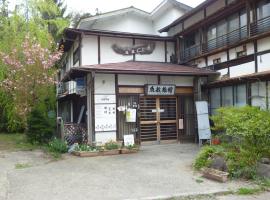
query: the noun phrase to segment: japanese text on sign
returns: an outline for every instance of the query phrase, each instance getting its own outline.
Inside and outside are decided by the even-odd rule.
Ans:
[[[146,95],[157,95],[164,96],[175,95],[175,85],[146,85],[145,89]]]

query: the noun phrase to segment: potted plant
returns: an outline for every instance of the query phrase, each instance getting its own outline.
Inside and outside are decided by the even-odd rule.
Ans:
[[[112,140],[106,143],[105,144],[102,152],[104,156],[105,155],[118,155],[120,153],[119,144],[115,141]]]
[[[81,144],[83,145],[77,145],[75,146],[73,154],[81,157],[95,157],[100,155],[99,151],[96,147],[85,144]]]
[[[220,145],[221,143],[220,137],[216,135],[217,136],[213,136],[211,142],[212,145]]]
[[[121,154],[122,154],[137,153],[139,150],[139,146],[135,144],[133,145],[131,145],[123,146],[121,150]]]

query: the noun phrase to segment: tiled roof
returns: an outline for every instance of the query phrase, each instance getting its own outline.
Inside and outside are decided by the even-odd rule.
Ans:
[[[200,68],[181,65],[168,63],[152,62],[139,62],[127,61],[129,62],[112,63],[106,64],[90,65],[72,68],[65,76],[62,81],[66,81],[78,77],[82,76],[87,72],[104,72],[109,73],[132,74],[151,74],[155,75],[159,74],[166,75],[178,75],[197,76],[201,76],[218,75],[219,73],[214,71]]]

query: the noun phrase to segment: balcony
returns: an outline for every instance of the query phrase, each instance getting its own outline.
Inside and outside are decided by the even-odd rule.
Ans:
[[[62,82],[58,83],[57,90],[57,95],[58,97],[63,96],[70,94],[76,93],[76,82],[72,81],[68,82],[64,82],[64,83]]]
[[[270,31],[270,16],[263,18],[255,22],[251,23],[250,28],[250,35],[253,36]]]
[[[180,57],[181,61],[184,62],[189,60],[195,57],[200,55],[201,46],[202,45],[199,44],[195,45],[191,47],[187,48],[183,51],[181,52]]]
[[[247,26],[244,26],[240,28],[223,35],[211,40],[210,40],[202,45],[202,53],[207,53],[214,50],[231,45],[232,45],[242,40],[247,38],[248,36],[247,30]]]

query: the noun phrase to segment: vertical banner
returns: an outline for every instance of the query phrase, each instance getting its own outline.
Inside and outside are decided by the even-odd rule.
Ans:
[[[197,118],[198,123],[198,127],[199,141],[201,145],[202,140],[210,140],[211,138],[211,134],[209,118],[208,107],[208,102],[206,101],[198,101],[194,104],[196,104]]]

